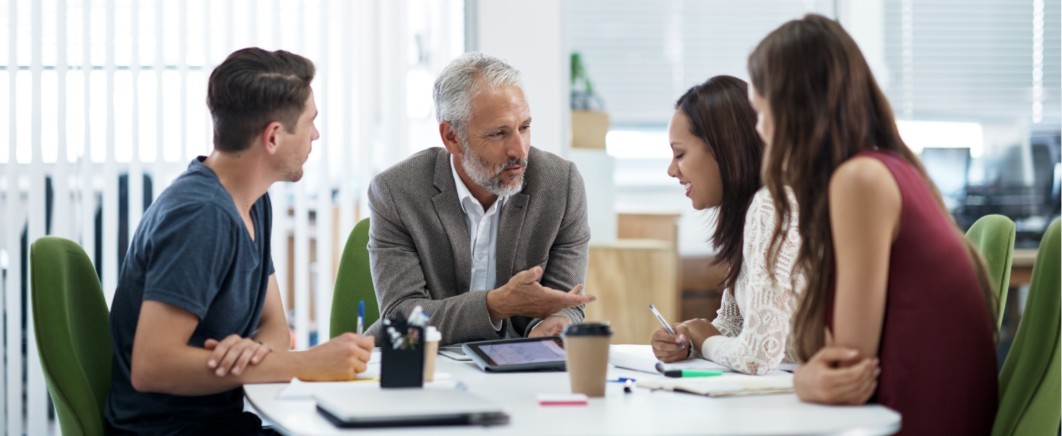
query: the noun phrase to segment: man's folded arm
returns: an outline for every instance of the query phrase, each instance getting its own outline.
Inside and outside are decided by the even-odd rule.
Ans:
[[[241,374],[219,377],[206,365],[211,351],[201,347],[191,346],[188,342],[199,322],[195,315],[168,303],[146,299],[142,304],[133,346],[131,369],[131,383],[136,390],[143,392],[153,392],[177,395],[205,395],[227,391],[247,383],[276,382],[288,381],[296,375],[296,371],[303,363],[299,354],[288,352],[286,348],[271,353],[257,365],[249,365]]]

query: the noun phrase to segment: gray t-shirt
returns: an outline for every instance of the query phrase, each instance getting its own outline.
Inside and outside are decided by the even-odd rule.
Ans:
[[[269,278],[274,270],[270,253],[271,205],[268,193],[257,200],[250,211],[256,237],[252,240],[230,196],[212,170],[203,164],[201,157],[192,161],[188,168],[146,211],[125,257],[111,309],[110,324],[114,350],[111,387],[105,409],[108,425],[119,432],[174,434],[203,421],[224,420],[243,411],[242,389],[195,397],[138,392],[131,386],[131,353],[142,301],[153,300],[169,304],[194,314],[200,322],[188,342],[189,346],[202,347],[207,339],[222,339],[231,334],[249,337],[255,333],[265,301]]]

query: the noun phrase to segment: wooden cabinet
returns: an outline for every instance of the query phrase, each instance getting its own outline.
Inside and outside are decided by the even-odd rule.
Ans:
[[[1032,269],[1035,263],[1037,249],[1015,249],[1012,259],[1012,269],[1010,279],[1010,287],[1016,287],[1028,284],[1031,280]]]
[[[678,221],[682,215],[675,213],[619,213],[617,221],[617,238],[622,239],[652,239],[665,241],[671,243],[674,249],[677,250],[678,230]]]
[[[678,214],[649,213],[619,213],[617,221],[617,242],[605,244],[591,244],[586,285],[587,292],[598,297],[597,301],[587,306],[587,321],[610,321],[614,334],[612,343],[648,344],[652,333],[660,326],[648,309],[648,304],[654,304],[665,318],[672,322],[679,322],[681,317],[679,282],[679,261],[676,247]]]
[[[648,309],[648,304],[654,304],[665,318],[672,322],[679,322],[679,295],[675,291],[678,281],[678,268],[676,251],[671,243],[657,240],[640,239],[636,240],[620,240],[613,244],[590,246],[588,274],[586,280],[586,293],[597,296],[598,300],[586,307],[586,321],[609,321],[613,330],[612,343],[648,344],[652,333],[660,326]]]
[[[586,278],[586,292],[597,296],[599,300],[586,307],[586,320],[609,320],[613,327],[613,344],[648,344],[652,334],[660,325],[649,312],[649,303],[653,303],[670,322],[677,322],[693,318],[714,318],[722,296],[719,284],[726,270],[724,265],[712,265],[712,257],[704,256],[679,258],[679,220],[681,215],[677,213],[625,212],[617,215],[617,244],[590,245],[589,266]]]

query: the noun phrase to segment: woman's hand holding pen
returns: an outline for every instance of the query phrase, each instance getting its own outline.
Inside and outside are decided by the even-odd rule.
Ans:
[[[693,319],[671,326],[677,335],[672,335],[663,328],[656,330],[652,337],[652,346],[654,353],[658,359],[666,363],[687,359],[692,356],[693,351],[699,351],[699,346],[709,337],[720,334],[716,328],[706,319]]]
[[[204,348],[212,351],[207,363],[208,368],[212,369],[218,377],[223,377],[229,374],[240,375],[247,366],[257,364],[263,360],[273,350],[269,346],[251,338],[244,338],[236,334],[232,334],[220,341],[213,339],[205,340]]]
[[[712,336],[720,335],[721,334],[711,322],[704,318],[688,320],[682,323],[688,330],[689,338],[692,347],[692,351],[701,352],[700,348],[706,339]]]
[[[689,328],[683,323],[671,325],[677,335],[673,335],[662,327],[657,329],[652,335],[651,346],[656,357],[661,361],[667,363],[684,360],[690,357],[692,347],[689,340],[690,336]]]

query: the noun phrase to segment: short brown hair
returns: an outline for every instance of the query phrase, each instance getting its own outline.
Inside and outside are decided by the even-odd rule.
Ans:
[[[315,73],[315,68],[312,62],[305,57],[282,50],[269,51],[253,47],[239,50],[229,55],[209,76],[207,103],[212,115],[214,131],[213,136],[214,148],[219,151],[234,152],[246,150],[254,136],[271,122],[279,121],[289,133],[294,131],[298,118],[305,108],[305,104],[311,92],[310,85]]]

